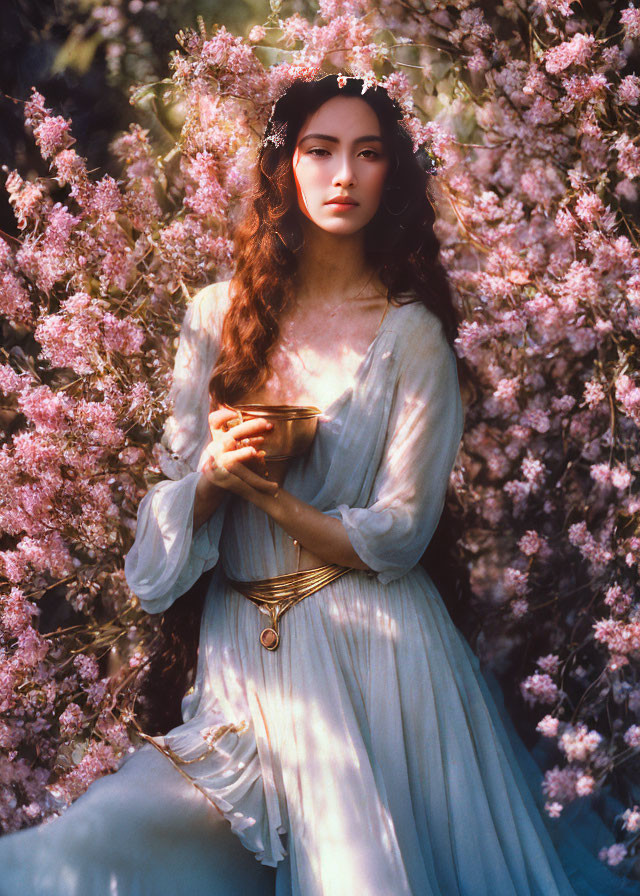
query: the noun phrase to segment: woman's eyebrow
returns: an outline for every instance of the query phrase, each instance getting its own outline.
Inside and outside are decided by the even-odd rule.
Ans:
[[[339,138],[330,135],[315,133],[317,134],[307,134],[298,142],[301,144],[305,141],[311,139],[322,140],[335,143],[339,143]],[[382,137],[378,135],[364,135],[366,136],[359,137],[354,140],[354,143],[377,141],[381,143],[383,142]]]

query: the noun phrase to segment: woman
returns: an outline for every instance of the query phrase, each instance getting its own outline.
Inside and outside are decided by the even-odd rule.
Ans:
[[[451,622],[432,580],[418,563],[437,525],[463,429],[463,412],[454,353],[455,317],[437,253],[426,179],[399,121],[401,113],[381,88],[364,90],[362,82],[331,77],[294,84],[276,104],[261,151],[253,205],[238,235],[235,278],[200,291],[190,303],[182,326],[165,440],[173,453],[171,477],[152,488],[139,506],[136,540],[124,563],[128,583],[148,613],[162,613],[207,570],[214,569],[204,606],[196,682],[182,702],[184,723],[130,755],[115,774],[97,781],[58,820],[0,840],[1,894],[84,894],[273,894],[286,896],[562,896],[640,892],[594,860],[567,828],[555,847],[541,813],[533,763],[502,721],[475,657]],[[238,422],[232,404],[317,406],[322,412],[311,448],[284,467],[260,457],[271,431],[265,417]],[[253,584],[322,568],[337,574],[274,621],[246,598]]]

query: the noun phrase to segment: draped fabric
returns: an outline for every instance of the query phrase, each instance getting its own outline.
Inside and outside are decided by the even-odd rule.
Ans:
[[[595,851],[613,840],[587,800],[569,809],[569,820],[547,818],[542,807],[539,768],[518,738],[500,700],[500,692],[451,621],[433,581],[418,562],[437,527],[465,421],[454,358],[438,318],[417,302],[390,306],[352,382],[323,412],[311,450],[289,466],[283,487],[322,512],[342,521],[354,549],[371,569],[351,571],[299,603],[282,620],[279,650],[266,652],[257,639],[265,623],[257,607],[229,587],[224,574],[239,580],[266,578],[295,570],[296,551],[291,538],[257,507],[230,494],[206,522],[193,533],[194,493],[208,439],[208,379],[217,355],[227,292],[213,285],[194,296],[182,324],[171,395],[174,407],[164,431],[163,479],[140,502],[135,543],[125,558],[126,580],[147,613],[162,613],[206,571],[214,568],[203,609],[196,679],[182,702],[183,723],[158,739],[126,758],[117,772],[95,783],[59,818],[37,828],[0,838],[0,894],[163,896],[183,891],[212,896],[247,893],[287,896],[536,896],[640,896],[640,885],[625,881],[595,858]]]

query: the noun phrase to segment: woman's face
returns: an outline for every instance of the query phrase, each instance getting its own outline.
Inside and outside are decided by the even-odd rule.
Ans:
[[[292,161],[299,206],[303,214],[320,228],[331,233],[346,235],[357,232],[373,218],[379,206],[389,164],[377,115],[365,101],[355,97],[334,97],[326,102],[306,120],[299,133]],[[348,202],[337,202],[341,198]]]

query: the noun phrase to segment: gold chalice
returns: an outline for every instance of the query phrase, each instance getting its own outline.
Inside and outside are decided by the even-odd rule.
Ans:
[[[264,433],[264,441],[261,447],[265,452],[264,459],[267,465],[267,476],[280,484],[289,461],[307,451],[314,439],[321,410],[313,406],[281,405],[253,403],[232,406],[231,409],[237,412],[239,420],[228,423],[227,427],[236,423],[255,418],[264,418],[273,424],[273,429]]]

